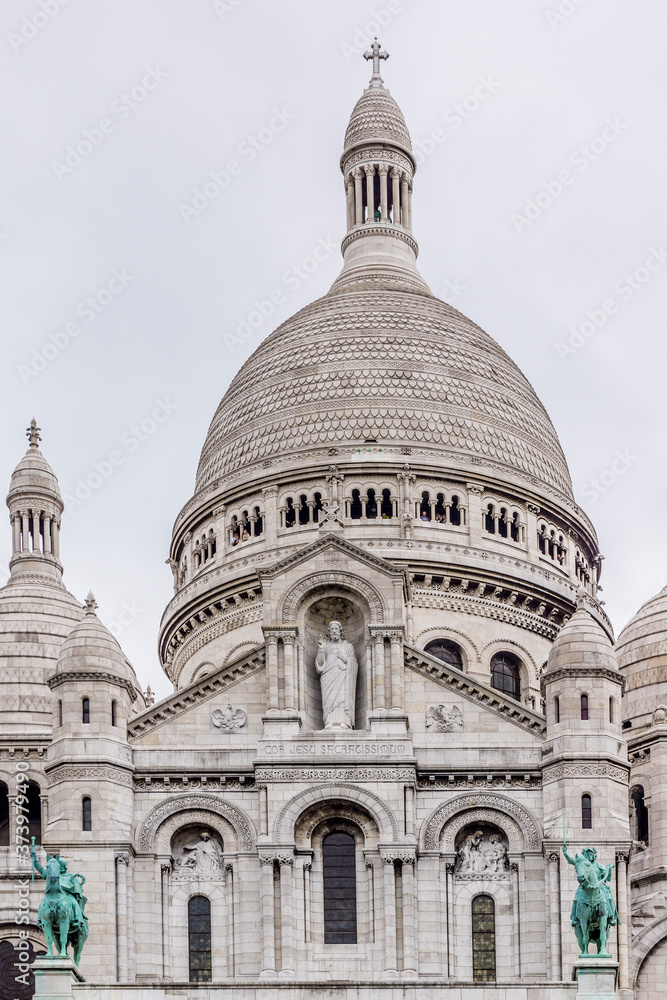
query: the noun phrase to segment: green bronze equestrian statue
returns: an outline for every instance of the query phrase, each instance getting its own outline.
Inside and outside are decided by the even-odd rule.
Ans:
[[[31,852],[33,870],[46,880],[45,894],[39,905],[37,921],[46,938],[47,956],[52,957],[52,946],[55,941],[57,957],[67,957],[67,946],[72,945],[74,962],[78,966],[82,949],[88,935],[88,921],[84,912],[86,897],[81,893],[85,878],[78,874],[67,874],[67,862],[58,855],[47,855],[45,868],[38,862],[32,837]]]
[[[580,957],[587,955],[589,942],[593,941],[597,947],[597,954],[602,957],[611,957],[607,949],[607,945],[610,927],[620,923],[618,912],[609,885],[614,869],[614,864],[605,866],[596,861],[597,853],[595,848],[585,848],[580,855],[576,854],[574,859],[568,854],[566,843],[564,838],[563,852],[567,861],[575,867],[579,883],[571,909],[571,922],[575,931],[580,950]]]

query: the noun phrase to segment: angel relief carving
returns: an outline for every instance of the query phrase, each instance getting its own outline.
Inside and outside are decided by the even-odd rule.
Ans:
[[[455,867],[456,877],[473,878],[492,878],[507,877],[509,866],[507,847],[500,832],[491,828],[478,828],[465,834],[458,848]]]

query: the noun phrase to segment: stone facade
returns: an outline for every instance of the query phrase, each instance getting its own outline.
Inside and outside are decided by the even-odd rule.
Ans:
[[[578,950],[568,914],[577,879],[561,853],[564,828],[571,852],[593,844],[615,868],[613,891],[622,920],[611,942],[623,995],[652,998],[665,966],[667,819],[663,815],[667,712],[658,714],[667,602],[655,651],[635,625],[626,630],[619,671],[609,622],[596,596],[601,559],[593,526],[573,498],[567,465],[550,420],[521,372],[486,333],[432,294],[417,271],[411,207],[415,164],[403,115],[381,80],[377,50],[372,81],[353,111],[342,159],[347,215],[343,269],[328,294],[282,324],[242,367],[219,406],[202,449],[195,494],[176,519],[169,559],[175,589],[160,626],[159,652],[175,693],[156,704],[140,690],[133,668],[98,617],[92,594],[83,606],[64,590],[57,542],[63,501],[32,424],[28,452],[13,475],[8,501],[13,533],[12,577],[0,593],[0,779],[6,786],[11,832],[22,814],[15,777],[26,772],[33,781],[31,830],[85,877],[90,932],[74,993],[101,1000],[128,1000],[139,989],[188,995],[210,980],[244,999],[269,994],[366,996],[369,987],[437,996],[557,1000],[577,993],[571,975]],[[9,846],[0,848],[3,937],[15,941],[16,894],[22,870]],[[349,712],[323,711],[322,666],[348,671],[355,664]],[[347,856],[348,931],[336,932],[330,837]],[[642,786],[652,830],[648,846],[628,822],[629,787]],[[193,899],[210,917],[210,968],[191,943]],[[332,620],[341,623],[346,660],[317,652]],[[35,920],[42,886],[30,887],[29,931],[36,950],[44,945]],[[625,683],[633,694],[634,729],[622,726]]]

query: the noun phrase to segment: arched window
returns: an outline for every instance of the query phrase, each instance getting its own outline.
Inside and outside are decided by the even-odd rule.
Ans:
[[[449,516],[450,524],[454,526],[461,526],[461,510],[459,504],[459,497],[454,494],[450,507]]]
[[[324,917],[325,944],[357,944],[356,885],[356,855],[354,838],[349,833],[335,832],[325,837],[322,845],[323,865]]]
[[[296,519],[296,511],[294,507],[293,500],[290,496],[286,501],[285,522],[286,527],[290,527],[294,526]]]
[[[488,895],[477,895],[472,902],[472,939],[473,981],[478,982],[493,982],[496,978],[495,932],[495,908],[493,898]]]
[[[378,515],[378,508],[375,490],[370,487],[367,491],[366,514],[366,518],[371,519],[376,519]]]
[[[210,901],[207,897],[199,895],[191,897],[188,903],[188,936],[189,958],[189,982],[212,982],[211,913]]]
[[[92,805],[90,797],[87,796],[82,799],[82,831],[92,831]]]
[[[507,538],[508,534],[508,523],[507,508],[501,507],[499,513],[498,532],[501,537]]]
[[[554,700],[554,707],[555,723],[560,723],[560,701],[559,696],[556,696]]]
[[[495,510],[493,504],[489,503],[487,506],[487,510],[483,516],[485,530],[489,533],[495,533]]]
[[[632,789],[630,795],[634,811],[634,828],[633,832],[637,841],[641,841],[648,845],[649,841],[649,823],[648,810],[645,804],[644,797],[644,788],[640,785]]]
[[[442,523],[446,522],[446,511],[444,494],[438,492],[436,499],[437,501],[435,507],[435,521]]]
[[[383,489],[382,494],[381,507],[380,511],[382,519],[391,519],[393,515],[393,506],[391,498],[391,494],[389,489]]]
[[[360,519],[362,516],[362,505],[360,497],[360,491],[355,488],[352,492],[352,501],[350,507],[350,517],[353,519]]]
[[[112,700],[111,705],[111,724],[114,728],[117,724],[117,704],[115,700]]]
[[[82,723],[86,724],[90,724],[90,702],[89,698],[85,697],[82,700]]]
[[[493,687],[515,699],[520,700],[520,661],[515,655],[509,652],[501,652],[494,655],[491,660],[491,683]]]
[[[323,510],[322,496],[320,492],[316,492],[314,495],[313,520],[316,524],[319,520],[319,512]]]
[[[520,542],[520,527],[519,516],[518,512],[515,512],[512,517],[510,528],[511,539],[516,542]]]
[[[580,714],[581,720],[586,721],[589,719],[589,709],[588,698],[587,694],[582,694],[580,700]]]
[[[584,794],[581,798],[581,823],[582,829],[592,829],[592,802],[590,794]]]
[[[262,518],[259,506],[254,507],[253,518],[254,523],[253,528],[253,535],[256,537],[262,534],[263,528],[263,518]]]
[[[448,639],[440,638],[431,641],[425,647],[425,651],[440,659],[449,665],[461,670],[463,669],[463,661],[460,647],[454,642]]]
[[[309,523],[310,513],[310,508],[308,505],[308,499],[306,494],[300,496],[299,519],[299,524],[302,525]]]
[[[36,782],[31,780],[28,784],[27,796],[28,798],[28,815],[29,837],[35,837],[36,844],[41,844],[42,833],[41,812],[41,792],[40,787]]]
[[[419,516],[421,521],[430,521],[431,519],[430,495],[428,491],[424,491],[422,494],[422,498],[419,507]]]
[[[5,782],[0,782],[0,846],[3,847],[9,846],[10,842],[9,827],[9,808],[8,787]]]

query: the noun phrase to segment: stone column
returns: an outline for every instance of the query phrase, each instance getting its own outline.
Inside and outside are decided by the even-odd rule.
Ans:
[[[294,859],[293,855],[280,855],[278,858],[280,874],[280,902],[281,952],[282,956],[281,975],[286,976],[294,976],[294,926],[293,903],[293,869]]]
[[[391,648],[391,709],[403,711],[404,707],[403,686],[403,638],[401,634],[392,633],[390,636]]]
[[[481,498],[483,490],[480,485],[467,483],[468,501],[468,528],[470,539],[472,544],[479,546],[483,546],[482,517],[482,509]]]
[[[279,711],[278,661],[278,639],[276,635],[269,633],[266,637],[266,655],[268,687],[268,711]]]
[[[416,859],[414,855],[403,855],[402,860],[403,923],[403,975],[408,976],[417,976],[416,921],[415,874]]]
[[[13,550],[14,554],[19,553],[21,549],[21,528],[20,515],[15,512],[11,517],[13,537]]]
[[[347,229],[348,231],[352,229],[355,223],[355,200],[354,181],[351,176],[347,176],[345,184],[346,198],[346,213]]]
[[[375,200],[374,187],[375,165],[368,165],[364,167],[366,178],[367,200],[367,222],[374,222],[374,212]]]
[[[40,510],[32,509],[32,526],[33,548],[33,552],[41,552],[40,527]]]
[[[269,485],[262,490],[262,494],[264,499],[264,530],[267,547],[275,546],[277,538],[278,512],[276,502],[278,488],[276,485]],[[225,532],[225,537],[228,538],[228,532]]]
[[[395,225],[401,225],[400,204],[400,176],[397,168],[392,168],[390,174],[392,182],[392,220]]]
[[[385,975],[397,976],[396,921],[396,894],[394,860],[393,855],[389,856],[382,855],[383,867],[384,953]]]
[[[56,516],[54,518],[52,524],[52,538],[53,554],[57,560],[59,558],[59,534],[60,524]]]
[[[30,547],[29,536],[29,516],[28,511],[21,511],[22,533],[22,551],[25,552],[29,551]]]
[[[414,833],[414,811],[415,787],[411,784],[404,787],[404,797],[405,819],[404,827],[406,836],[412,837]]]
[[[259,799],[260,835],[264,836],[268,836],[268,790],[266,785],[258,785]]]
[[[169,943],[170,939],[169,934],[169,877],[171,870],[171,863],[162,863],[160,867],[161,889],[161,924],[162,946],[162,975],[163,979],[169,978],[169,971],[171,967],[171,960]]]
[[[513,973],[516,980],[521,980],[521,951],[520,928],[520,905],[519,882],[519,864],[514,862],[510,864],[510,871],[512,890],[513,943],[513,950],[514,966]]]
[[[401,215],[401,223],[404,229],[409,229],[408,196],[408,180],[406,172],[401,172],[400,193]]]
[[[373,710],[384,710],[386,705],[385,692],[385,647],[384,636],[381,630],[371,626],[370,629],[374,644],[373,653],[373,668],[374,672],[373,699]]]
[[[127,872],[129,864],[129,855],[125,853],[115,854],[116,878],[116,915],[117,963],[117,979],[119,983],[129,983],[128,966],[127,887]]]
[[[408,184],[407,209],[408,224],[407,227],[412,232],[412,184],[411,180]]]
[[[44,552],[47,554],[52,554],[52,540],[51,536],[52,526],[52,517],[45,513],[44,518]]]
[[[445,865],[446,876],[447,920],[447,974],[448,978],[454,977],[457,964],[454,947],[455,942],[453,908],[453,879],[455,864],[452,862]]]
[[[362,184],[363,172],[361,167],[356,167],[352,173],[354,179],[355,201],[355,224],[358,225],[364,222],[363,193]]]
[[[284,668],[284,708],[289,711],[296,711],[297,706],[295,694],[296,690],[295,673],[295,652],[296,630],[292,631],[284,631],[283,636]]]
[[[619,965],[619,989],[631,989],[629,962],[629,945],[630,915],[628,905],[628,870],[629,856],[628,852],[616,852],[616,880],[617,906],[621,925],[617,925],[617,950]]]
[[[260,852],[259,857],[261,868],[261,880],[260,884],[261,896],[262,950],[262,969],[261,973],[263,977],[276,975],[275,947],[274,880],[273,854],[264,854]]]
[[[550,952],[550,978],[554,981],[561,981],[562,975],[560,926],[561,917],[560,906],[559,853],[551,852],[547,856],[549,875],[549,911],[550,941],[551,945]]]
[[[384,164],[380,164],[378,171],[380,182],[380,202],[381,222],[388,222],[388,172],[389,168]]]
[[[311,875],[312,861],[307,861],[303,866],[304,890],[304,939],[307,944],[311,941]]]

